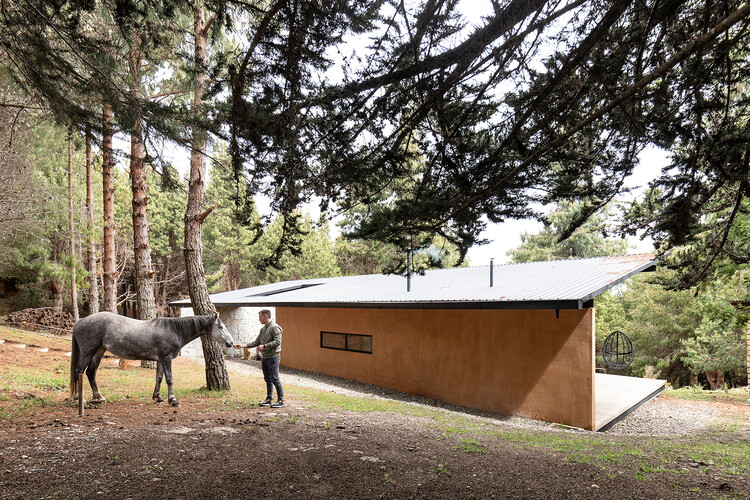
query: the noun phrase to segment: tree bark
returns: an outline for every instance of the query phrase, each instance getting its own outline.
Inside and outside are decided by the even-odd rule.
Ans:
[[[166,282],[169,278],[169,274],[171,271],[171,258],[167,255],[162,257],[161,262],[161,269],[159,275],[159,280],[160,284],[156,287],[156,304],[157,314],[167,315],[168,308],[167,299],[167,286]]]
[[[52,307],[58,312],[62,312],[63,308],[63,292],[64,288],[58,279],[53,279],[50,283],[50,289],[52,293]]]
[[[64,252],[65,243],[64,232],[61,226],[50,236],[51,260],[56,264],[60,264],[61,257]],[[49,282],[49,286],[52,296],[52,307],[58,312],[63,312],[63,302],[64,282],[56,278],[51,278]]]
[[[103,188],[103,215],[104,219],[103,238],[103,248],[104,252],[103,265],[103,306],[104,310],[117,313],[117,294],[116,285],[117,281],[116,270],[115,251],[114,190],[114,169],[115,165],[113,152],[112,109],[108,104],[103,104],[102,168]]]
[[[707,371],[706,374],[709,383],[712,390],[717,390],[722,388],[724,384],[724,372],[716,370],[718,371]]]
[[[90,134],[87,130],[85,138],[86,158],[86,197],[87,219],[87,269],[89,273],[89,312],[92,314],[99,312],[99,296],[98,277],[96,255],[96,248],[93,235],[94,231],[93,179],[93,160],[92,139]]]
[[[69,219],[69,247],[71,263],[71,308],[74,320],[76,323],[79,319],[79,315],[77,294],[76,271],[75,263],[76,261],[75,247],[74,228],[73,195],[73,173],[72,150],[72,134],[69,130],[68,135],[68,197]]]
[[[142,320],[152,319],[156,317],[156,307],[153,278],[154,274],[152,263],[148,230],[149,226],[147,211],[149,198],[148,193],[149,187],[147,182],[148,170],[145,161],[145,148],[143,142],[143,128],[142,115],[138,100],[140,91],[141,69],[142,58],[135,50],[131,55],[130,64],[131,76],[134,82],[131,90],[133,97],[132,102],[134,115],[134,124],[130,131],[131,144],[130,159],[130,174],[132,194],[133,237],[134,251],[134,274],[136,294],[137,312],[138,318]],[[156,368],[156,363],[152,361],[141,360],[141,367]]]
[[[152,264],[148,231],[149,225],[147,211],[148,199],[147,169],[145,165],[145,153],[141,138],[141,123],[139,119],[131,131],[131,148],[130,171],[132,194],[132,203],[134,255],[136,299],[139,320],[156,318],[156,311],[153,278],[154,274]]]
[[[215,310],[209,299],[202,259],[202,224],[204,217],[206,162],[205,157],[206,133],[196,125],[192,130],[189,186],[185,225],[184,253],[189,292],[194,313],[198,315],[214,314]],[[197,72],[195,92],[193,100],[193,110],[197,113],[203,113],[203,94],[206,88],[207,79],[205,63],[206,59],[207,31],[208,26],[205,19],[205,10],[202,2],[197,2],[194,8],[194,36],[195,40],[194,55]],[[230,384],[220,345],[209,336],[202,336],[201,340],[205,362],[207,389],[212,390],[230,390]]]

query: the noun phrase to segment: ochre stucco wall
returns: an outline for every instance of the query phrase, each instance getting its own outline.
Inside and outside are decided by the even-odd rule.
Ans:
[[[283,328],[282,365],[356,380],[465,406],[508,415],[517,415],[589,429],[594,428],[594,309],[560,310],[558,319],[553,310],[456,310],[309,308],[277,307],[276,320]],[[320,331],[372,335],[373,355],[320,348]]]

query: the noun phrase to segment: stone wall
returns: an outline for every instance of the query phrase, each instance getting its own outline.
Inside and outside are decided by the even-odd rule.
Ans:
[[[271,307],[233,307],[229,308],[219,308],[220,318],[225,324],[232,335],[235,344],[246,344],[255,340],[262,326],[258,319],[258,314],[261,309],[269,309],[275,320],[275,308]],[[201,339],[199,338],[183,347],[181,354],[186,357],[193,358],[203,358],[203,353]],[[242,349],[222,348],[225,357],[230,358],[242,358]],[[194,315],[192,308],[181,308],[181,317]]]

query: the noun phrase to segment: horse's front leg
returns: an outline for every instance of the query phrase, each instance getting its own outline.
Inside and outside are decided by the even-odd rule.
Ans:
[[[156,376],[155,380],[156,382],[154,392],[152,398],[155,402],[159,403],[163,402],[163,398],[160,395],[160,388],[162,380],[163,374],[163,368],[161,363],[157,361]]]
[[[181,406],[178,400],[175,398],[173,390],[172,365],[171,366],[172,358],[168,356],[161,360],[161,365],[162,365],[168,388],[168,401],[173,407],[177,407]]]
[[[88,365],[86,372],[88,378],[93,392],[92,403],[101,403],[105,401],[105,399],[101,394],[96,379],[96,375],[102,358],[106,350],[105,346],[101,346],[94,355]]]

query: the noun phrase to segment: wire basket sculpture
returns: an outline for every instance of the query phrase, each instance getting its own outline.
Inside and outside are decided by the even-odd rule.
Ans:
[[[634,352],[632,343],[629,337],[624,333],[620,331],[613,331],[605,340],[603,348],[603,357],[606,363],[611,367],[615,369],[623,369],[629,367],[634,358]]]

